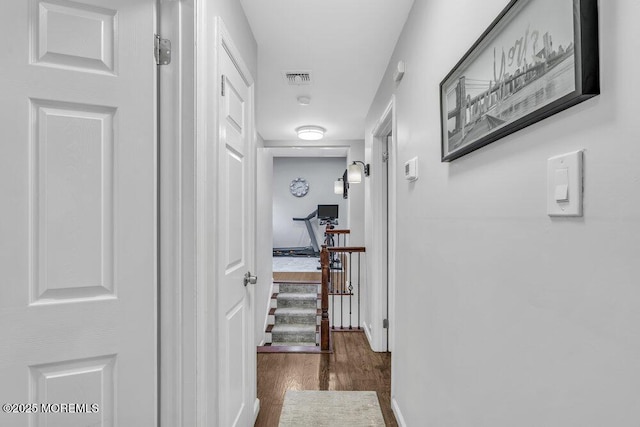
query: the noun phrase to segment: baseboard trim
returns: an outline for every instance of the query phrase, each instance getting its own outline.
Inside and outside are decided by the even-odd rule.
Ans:
[[[253,415],[253,423],[251,424],[255,424],[256,421],[259,413],[260,407],[260,401],[257,397],[254,402]]]
[[[394,396],[391,401],[392,410],[395,416],[397,422],[400,427],[407,427],[407,425],[401,412],[399,406]]]
[[[371,332],[367,323],[366,322],[362,322],[364,323],[363,328],[368,341],[371,348],[372,350],[376,347],[373,344],[373,340]]]

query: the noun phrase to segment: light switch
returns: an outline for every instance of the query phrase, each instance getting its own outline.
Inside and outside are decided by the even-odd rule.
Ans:
[[[583,150],[569,153],[548,159],[547,184],[547,205],[548,215],[553,216],[582,216],[583,170]]]
[[[568,187],[568,170],[569,169],[565,168],[555,170],[555,198],[556,202],[569,202]]]
[[[567,202],[569,201],[568,194],[568,185],[566,184],[558,184],[560,185],[556,185],[555,198],[556,202]]]

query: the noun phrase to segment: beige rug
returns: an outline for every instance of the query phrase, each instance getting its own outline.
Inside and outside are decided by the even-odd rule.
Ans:
[[[294,391],[290,390],[286,392],[282,411],[280,417],[279,427],[347,427],[370,426],[385,426],[376,391]]]

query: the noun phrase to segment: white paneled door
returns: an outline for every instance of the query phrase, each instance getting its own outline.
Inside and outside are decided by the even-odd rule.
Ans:
[[[218,204],[219,266],[220,275],[218,323],[219,327],[219,375],[218,394],[220,399],[218,419],[219,426],[247,426],[252,424],[253,405],[255,397],[255,377],[251,370],[255,370],[255,349],[251,332],[254,320],[251,301],[252,284],[244,285],[244,277],[253,264],[254,239],[252,229],[254,218],[252,184],[255,156],[252,135],[252,100],[250,84],[235,64],[240,58],[232,59],[223,41],[219,56],[223,93],[219,99],[219,131],[220,139],[218,156],[219,196]]]
[[[156,256],[157,244],[156,223],[155,68],[153,51],[155,0],[4,0],[0,17],[0,32],[4,42],[0,54],[0,318],[0,403],[4,404],[0,417],[1,426],[156,426]]]

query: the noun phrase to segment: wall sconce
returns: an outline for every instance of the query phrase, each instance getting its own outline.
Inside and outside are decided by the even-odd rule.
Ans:
[[[345,169],[342,178],[338,178],[338,180],[334,182],[334,193],[340,195],[338,194],[342,194],[344,200],[348,198],[348,193],[349,183],[347,180],[347,169]]]
[[[361,161],[353,161],[353,163],[348,166],[348,183],[362,183],[362,173],[364,171],[364,176],[369,176],[370,172],[370,165],[365,163]],[[362,171],[358,163],[363,165],[363,171]]]

